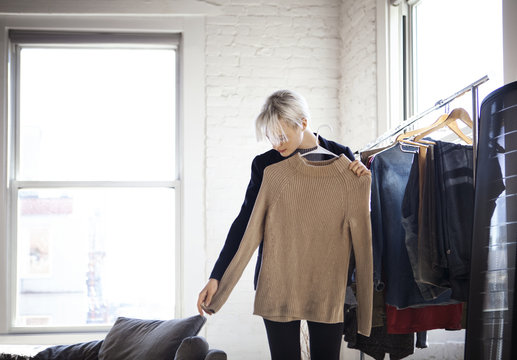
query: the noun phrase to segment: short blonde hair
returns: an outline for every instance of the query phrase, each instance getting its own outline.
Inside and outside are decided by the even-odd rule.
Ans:
[[[281,143],[283,137],[285,140],[285,134],[281,124],[285,124],[292,127],[302,127],[303,119],[310,120],[310,115],[307,103],[303,96],[291,90],[279,90],[269,96],[263,106],[262,109],[255,122],[257,139],[262,141],[266,136],[273,145]]]

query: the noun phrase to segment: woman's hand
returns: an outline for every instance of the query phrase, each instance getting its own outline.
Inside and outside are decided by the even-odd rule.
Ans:
[[[350,163],[349,168],[351,171],[355,173],[355,175],[360,176],[365,175],[369,175],[371,174],[369,170],[358,160],[355,160]]]
[[[213,296],[216,292],[218,288],[219,281],[215,279],[211,278],[207,283],[206,285],[199,294],[197,305],[198,310],[201,316],[204,316],[204,312],[205,312],[210,315],[212,314],[203,310],[202,306],[203,304],[206,308],[207,307],[209,306]]]

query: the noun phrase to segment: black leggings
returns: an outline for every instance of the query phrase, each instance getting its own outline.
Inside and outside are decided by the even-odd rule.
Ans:
[[[300,321],[282,322],[277,322],[264,319],[272,360],[301,360],[300,335]],[[329,324],[307,321],[309,333],[309,342],[310,346],[311,360],[339,360],[340,349],[343,335],[344,323]]]

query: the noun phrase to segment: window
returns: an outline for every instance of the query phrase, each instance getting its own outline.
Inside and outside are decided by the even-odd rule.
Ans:
[[[481,100],[492,91],[503,85],[502,12],[502,0],[488,2],[481,0],[421,0],[411,7],[412,15],[413,41],[411,48],[413,64],[413,95],[414,113],[419,113],[434,105],[436,101],[452,94],[488,74],[490,80],[479,88],[479,96]]]
[[[387,14],[389,34],[388,39],[389,97],[389,127],[394,127],[402,121],[431,108],[438,101],[451,95],[486,75],[491,79],[479,87],[479,102],[492,91],[503,85],[502,14],[502,1],[462,0],[390,0]],[[464,96],[450,106],[466,108],[470,112],[472,108],[471,96]]]
[[[180,180],[178,175],[177,100],[178,37],[167,34],[70,33],[23,31],[10,31],[10,112],[11,128],[9,166],[10,172],[10,211],[8,240],[13,251],[15,278],[11,285],[12,301],[11,327],[16,328],[76,328],[111,324],[119,316],[150,318],[171,318],[175,317],[177,254]]]

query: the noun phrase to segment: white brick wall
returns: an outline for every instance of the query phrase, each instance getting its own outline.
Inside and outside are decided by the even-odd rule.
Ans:
[[[240,209],[250,174],[251,161],[254,156],[270,148],[268,144],[255,142],[254,121],[265,98],[275,90],[286,88],[299,91],[306,97],[311,110],[313,131],[321,124],[330,124],[334,129],[333,134],[327,129],[322,129],[322,134],[336,140],[339,135],[339,102],[338,93],[340,77],[339,60],[341,44],[339,30],[340,0],[307,0],[267,1],[219,0],[214,3],[219,5],[222,15],[206,18],[206,64],[207,106],[206,179],[207,277],[223,244],[229,227]],[[206,334],[212,345],[226,350],[231,359],[266,359],[269,353],[262,319],[252,315],[254,293],[253,289],[254,257],[222,311],[208,321]]]
[[[254,120],[265,98],[276,89],[285,88],[297,90],[307,98],[311,110],[313,130],[322,124],[330,124],[334,129],[322,128],[322,135],[356,148],[366,142],[362,133],[375,127],[363,122],[375,122],[376,104],[375,0],[361,2],[334,0],[291,0],[279,2],[271,0],[220,0],[210,3],[219,5],[222,15],[206,19],[207,42],[206,46],[207,120],[206,177],[207,275],[210,271],[224,242],[229,226],[239,211],[249,177],[251,160],[257,154],[270,148],[265,144],[257,144],[254,133]],[[251,315],[253,306],[253,276],[255,261],[254,257],[221,313],[208,320],[206,335],[212,344],[228,351],[230,358],[263,359],[268,357],[267,341],[261,319]],[[357,351],[345,350],[349,357],[358,355]]]
[[[340,30],[343,41],[340,60],[342,75],[340,87],[340,107],[341,137],[354,151],[359,149],[377,136],[376,126],[377,122],[377,77],[376,27],[376,0],[355,1],[351,0],[342,0]]]
[[[211,3],[220,5],[221,16],[206,18],[207,42],[206,46],[207,116],[206,181],[207,277],[223,244],[230,225],[239,211],[249,179],[251,160],[257,154],[268,149],[268,144],[257,144],[254,135],[254,119],[267,95],[281,87],[299,90],[307,99],[312,111],[314,131],[320,124],[330,124],[335,130],[322,129],[322,134],[349,146],[355,151],[376,135],[377,94],[376,71],[376,0],[291,0],[279,2],[271,0],[219,0]],[[230,359],[267,359],[269,355],[265,331],[261,318],[252,315],[254,293],[252,284],[255,262],[254,256],[224,308],[207,322],[206,333],[211,345],[226,350]],[[462,332],[452,334],[453,342],[444,346],[451,333],[436,331],[431,336],[430,348],[425,350],[416,349],[413,359],[424,359],[435,352],[440,359],[455,358],[462,355]],[[341,358],[359,359],[359,351],[347,349],[344,343]]]

